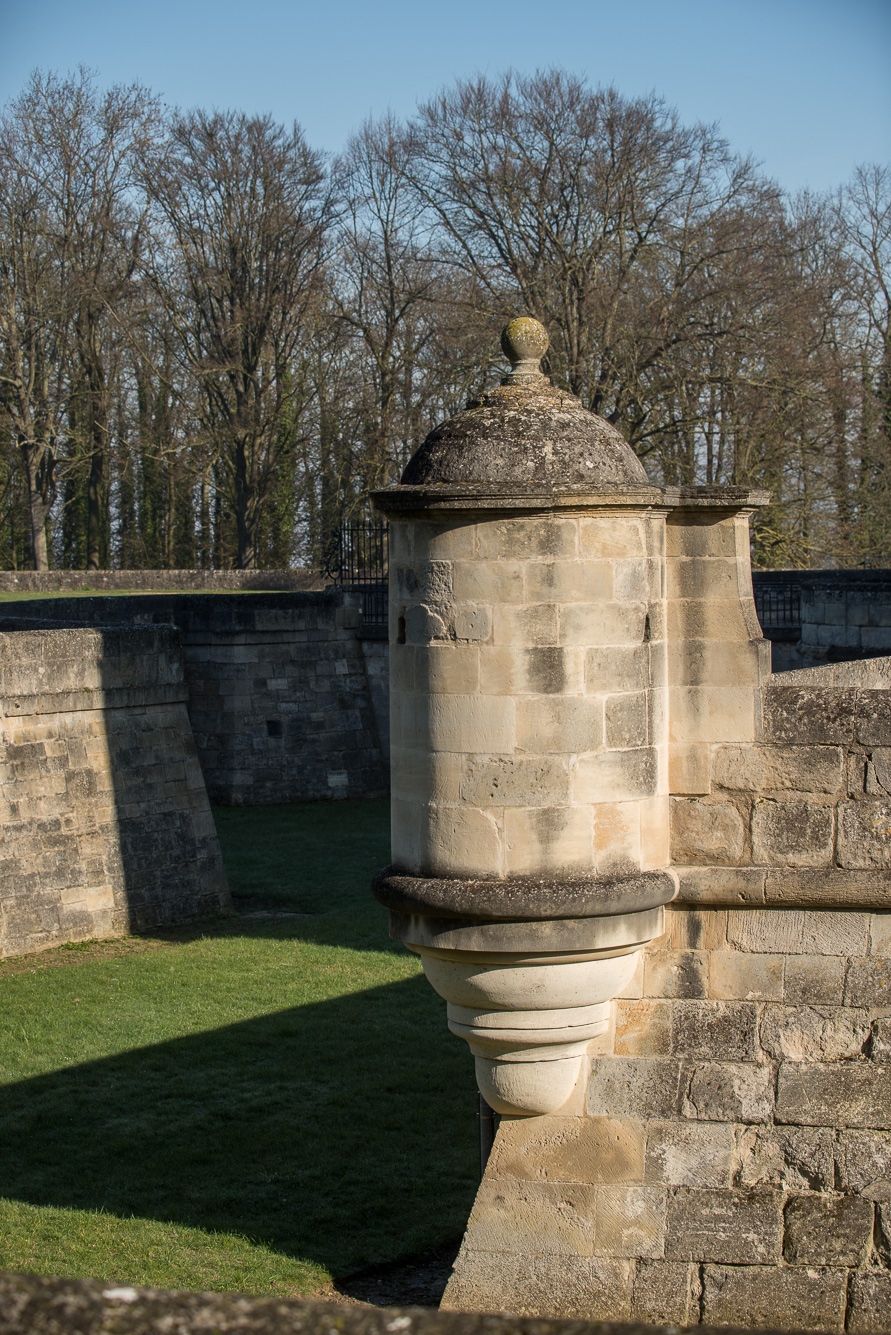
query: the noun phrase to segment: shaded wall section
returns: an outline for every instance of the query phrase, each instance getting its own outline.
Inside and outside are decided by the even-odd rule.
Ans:
[[[19,601],[8,605],[19,625],[34,617],[68,624],[175,625],[181,634],[190,721],[208,793],[214,803],[251,805],[306,800],[384,796],[389,788],[385,641],[362,637],[359,595],[326,589],[318,592],[195,593]]]
[[[17,955],[75,940],[114,935],[227,911],[231,904],[216,833],[186,711],[187,694],[177,633],[172,627],[0,630],[0,955]]]

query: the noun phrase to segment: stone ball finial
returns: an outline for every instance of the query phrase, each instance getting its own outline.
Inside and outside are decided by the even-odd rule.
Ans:
[[[505,327],[501,336],[501,348],[511,365],[510,381],[528,377],[535,379],[543,379],[539,364],[547,351],[549,344],[549,337],[545,328],[538,320],[527,316],[519,316],[511,320]]]

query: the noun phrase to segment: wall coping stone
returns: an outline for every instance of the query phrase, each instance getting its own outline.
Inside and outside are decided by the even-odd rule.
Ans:
[[[416,486],[398,485],[373,492],[372,499],[380,512],[404,515],[442,511],[486,511],[511,513],[518,511],[613,511],[617,509],[712,511],[726,513],[749,512],[768,503],[771,495],[765,490],[736,487],[666,487],[648,486],[617,488],[589,488],[510,484],[451,484],[446,486]]]
[[[171,1335],[389,1335],[398,1330],[403,1335],[658,1335],[677,1331],[677,1327],[655,1327],[650,1324],[520,1317],[510,1314],[460,1313],[421,1308],[380,1308],[300,1299],[254,1298],[233,1294],[174,1292],[85,1281],[0,1273],[0,1335],[57,1335],[63,1330],[89,1335]],[[743,1335],[743,1328],[699,1326],[699,1335]],[[750,1327],[747,1335],[786,1335],[781,1330]]]

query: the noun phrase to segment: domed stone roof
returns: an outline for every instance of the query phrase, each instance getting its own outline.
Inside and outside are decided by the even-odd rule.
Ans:
[[[508,323],[502,335],[502,347],[513,368],[502,384],[488,389],[462,412],[434,428],[410,461],[401,477],[401,485],[498,484],[541,484],[599,489],[650,486],[645,470],[626,441],[612,425],[585,408],[577,397],[553,386],[537,367],[548,346],[548,335],[539,321],[522,316]]]

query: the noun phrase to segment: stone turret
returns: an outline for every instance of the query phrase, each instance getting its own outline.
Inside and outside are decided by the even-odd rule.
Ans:
[[[663,906],[677,891],[668,863],[668,756],[665,573],[665,500],[619,433],[539,372],[548,337],[539,322],[521,317],[507,325],[501,343],[513,367],[506,379],[432,432],[407,466],[400,485],[374,496],[391,525],[391,623],[392,865],[375,880],[375,894],[390,909],[391,933],[420,955],[429,981],[448,1002],[449,1027],[472,1048],[481,1091],[496,1111],[515,1113],[554,1112],[572,1098],[588,1042],[607,1027],[610,1001],[627,983],[641,947],[662,931]]]

